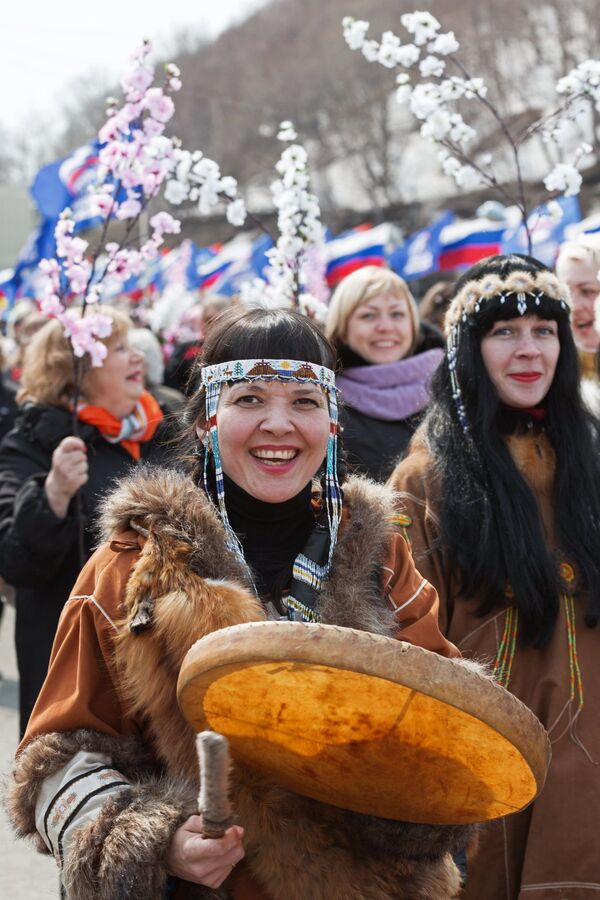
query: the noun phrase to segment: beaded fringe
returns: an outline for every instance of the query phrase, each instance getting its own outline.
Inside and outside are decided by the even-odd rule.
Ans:
[[[561,598],[565,613],[569,661],[570,689],[569,698],[552,725],[548,729],[549,735],[555,730],[566,714],[569,715],[567,723],[561,732],[551,740],[553,744],[569,732],[572,739],[594,765],[598,765],[582,742],[577,733],[577,722],[584,705],[583,683],[577,647],[574,598],[572,594],[562,593]],[[518,631],[518,609],[512,606],[507,608],[504,626],[493,667],[493,674],[498,683],[506,689],[509,687],[516,650]]]

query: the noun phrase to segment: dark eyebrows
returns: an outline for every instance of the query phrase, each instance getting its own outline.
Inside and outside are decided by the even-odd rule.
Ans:
[[[239,388],[252,392],[263,394],[267,392],[268,382],[252,381],[238,381],[230,383],[230,389],[233,390]],[[315,394],[322,395],[323,391],[319,385],[308,382],[294,384],[292,381],[292,392],[295,396],[309,394]]]
[[[253,391],[263,392],[264,390],[260,384],[253,382],[243,380],[229,383],[230,390],[234,390],[238,388],[242,389],[246,391]]]

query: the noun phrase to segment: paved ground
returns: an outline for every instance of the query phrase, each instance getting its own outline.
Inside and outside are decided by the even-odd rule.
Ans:
[[[59,894],[57,871],[53,858],[39,854],[23,842],[14,840],[3,809],[0,809],[0,897],[4,900],[58,900]],[[13,639],[14,627],[14,612],[9,606],[5,609],[0,628],[0,671],[3,677],[0,683],[0,771],[3,783],[10,768],[13,755],[18,739],[17,688],[17,673]]]

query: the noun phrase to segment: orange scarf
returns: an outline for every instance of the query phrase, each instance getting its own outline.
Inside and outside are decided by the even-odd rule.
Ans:
[[[145,390],[141,395],[132,413],[122,419],[116,417],[102,407],[82,404],[78,408],[77,416],[80,421],[96,427],[107,441],[111,443],[119,443],[134,459],[139,460],[141,455],[140,443],[149,441],[154,435],[159,424],[163,418],[163,414],[155,398]]]

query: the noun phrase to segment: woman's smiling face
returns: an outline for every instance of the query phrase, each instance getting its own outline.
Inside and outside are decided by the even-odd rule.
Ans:
[[[481,351],[484,364],[501,402],[516,408],[528,408],[536,406],[545,398],[553,381],[560,352],[557,321],[541,319],[535,314],[506,320],[497,320],[481,341]]]
[[[143,376],[144,357],[140,351],[130,346],[128,334],[124,333],[108,341],[107,345],[108,353],[101,367],[92,368],[87,372],[83,382],[82,393],[87,403],[103,407],[118,418],[122,418],[132,412],[144,389]]]
[[[328,402],[324,391],[316,385],[308,383],[268,381],[258,379],[252,382],[245,381],[223,386],[217,411],[217,422],[220,454],[223,471],[240,487],[258,500],[274,503],[284,502],[298,494],[311,480],[321,466],[325,457],[330,429]]]
[[[382,293],[360,304],[348,318],[345,343],[368,363],[377,364],[396,362],[409,354],[414,340],[414,328],[407,298]]]

